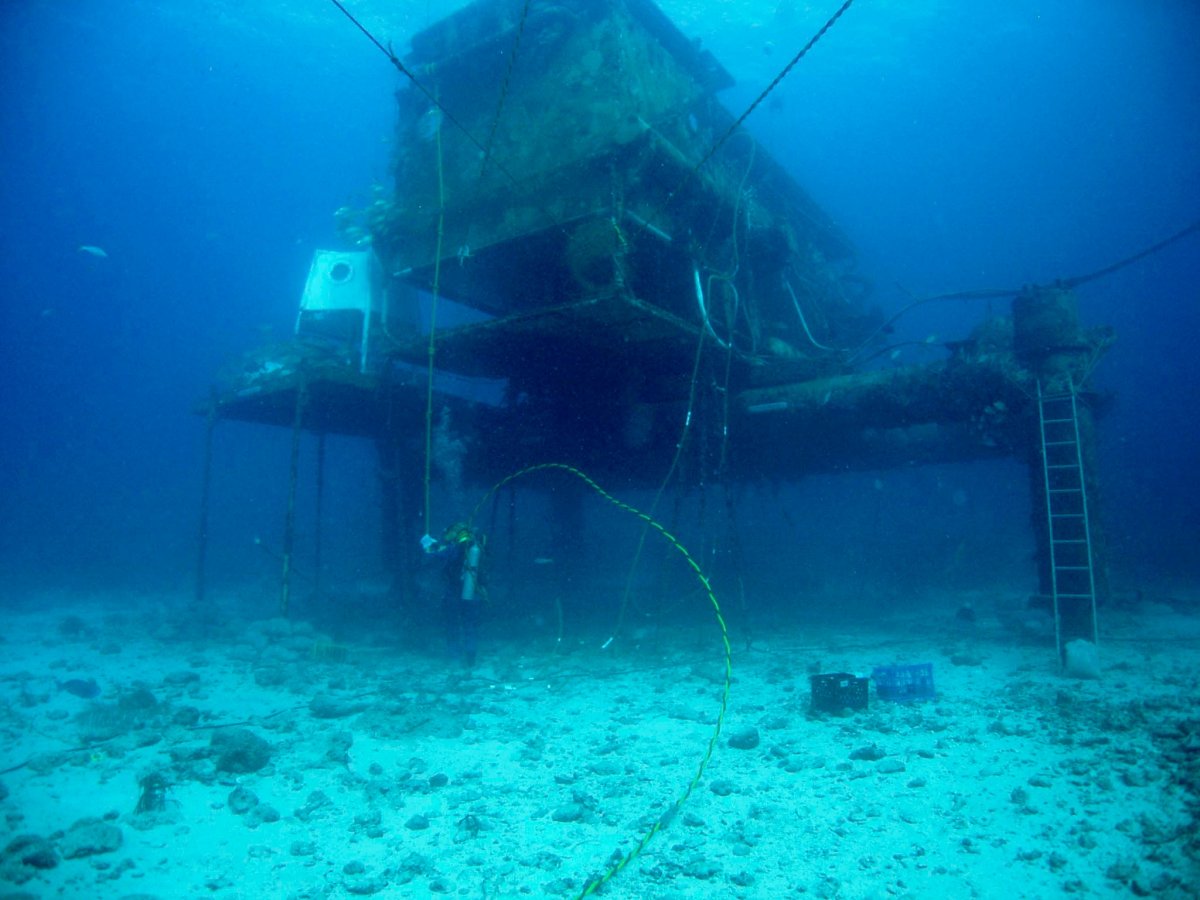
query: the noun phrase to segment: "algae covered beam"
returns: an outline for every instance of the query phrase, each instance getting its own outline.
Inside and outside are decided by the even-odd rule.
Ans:
[[[924,365],[891,368],[748,390],[736,396],[739,466],[745,475],[778,475],[887,468],[998,457],[1012,453],[1025,422],[1029,401],[1020,377],[1002,356],[981,360],[954,355],[950,360]]]
[[[894,428],[926,423],[970,422],[982,417],[1000,419],[999,414],[1023,408],[1028,402],[1028,391],[1009,367],[997,362],[970,361],[953,358],[944,362],[870,371],[744,391],[736,399],[738,410],[749,417],[781,415],[808,424],[833,429]]]

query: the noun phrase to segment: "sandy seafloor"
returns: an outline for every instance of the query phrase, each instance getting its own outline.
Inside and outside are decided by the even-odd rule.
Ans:
[[[674,633],[637,631],[601,651],[601,637],[485,636],[479,663],[469,675],[444,657],[436,640],[332,640],[306,621],[223,618],[201,638],[177,605],[140,598],[121,609],[114,597],[29,598],[0,622],[0,789],[0,897],[111,897],[572,896],[620,850],[627,852],[687,788],[713,733],[723,682],[722,652],[711,611]],[[671,821],[600,893],[620,897],[911,897],[1200,896],[1200,839],[1196,834],[1200,780],[1200,597],[1103,610],[1102,680],[1081,682],[1058,674],[1042,622],[994,613],[1020,604],[1010,596],[965,597],[979,611],[974,624],[954,617],[964,597],[929,597],[922,610],[884,619],[782,624],[733,637],[733,683],[722,735],[699,785]],[[868,710],[838,715],[810,714],[809,674],[932,662],[937,700],[908,706],[871,699]],[[162,776],[162,810],[135,813],[147,775]],[[89,701],[58,687],[69,679],[94,678],[103,693]]]

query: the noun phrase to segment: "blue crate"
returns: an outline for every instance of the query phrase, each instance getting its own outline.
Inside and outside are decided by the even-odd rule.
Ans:
[[[874,667],[871,678],[875,681],[877,695],[880,699],[896,702],[911,702],[936,699],[933,679],[932,662],[913,665]]]

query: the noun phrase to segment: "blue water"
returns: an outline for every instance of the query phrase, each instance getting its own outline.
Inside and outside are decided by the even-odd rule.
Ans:
[[[187,2],[5,2],[0,17],[0,242],[5,264],[0,306],[0,576],[6,584],[112,588],[187,588],[194,563],[203,423],[192,411],[222,363],[271,334],[288,334],[312,250],[338,244],[332,210],[366,200],[373,180],[387,183],[397,73],[327,1],[192,4]],[[919,295],[978,288],[1007,288],[1088,273],[1200,219],[1200,10],[1191,0],[959,3],[858,1],[747,123],[850,236],[887,312]],[[1102,425],[1100,463],[1115,585],[1126,590],[1195,581],[1200,433],[1193,406],[1200,381],[1200,237],[1194,234],[1154,257],[1079,290],[1085,323],[1114,325],[1120,339],[1097,373],[1097,385],[1117,392],[1118,404]],[[956,469],[807,482],[795,491],[799,524],[779,525],[765,500],[751,525],[767,549],[779,535],[828,540],[843,551],[814,584],[877,558],[891,575],[918,549],[952,557],[964,534],[997,572],[1030,565],[1006,557],[993,529],[1024,542],[1023,477],[1001,466],[985,476]],[[217,434],[212,577],[229,582],[275,577],[275,562],[256,549],[255,536],[279,542],[288,436],[264,427],[230,426]],[[836,7],[829,3],[672,1],[662,5],[687,34],[701,38],[739,80],[723,99],[740,113]],[[339,526],[329,554],[348,573],[377,569],[373,455],[349,440],[334,443],[328,514]],[[351,3],[377,35],[401,49],[409,35],[451,7],[425,0]],[[901,321],[901,336],[964,336],[984,307],[930,304]],[[79,250],[81,244],[104,248],[105,259]]]

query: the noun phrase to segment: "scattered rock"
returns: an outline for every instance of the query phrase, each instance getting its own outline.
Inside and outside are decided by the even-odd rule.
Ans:
[[[717,779],[712,782],[710,786],[710,791],[718,796],[728,796],[734,793],[735,789],[733,783],[727,779]]]
[[[381,875],[372,875],[346,880],[345,885],[346,892],[355,895],[373,895],[386,889],[388,885],[387,879]]]
[[[1139,873],[1139,867],[1137,862],[1133,860],[1124,860],[1111,864],[1108,868],[1105,873],[1106,878],[1126,884],[1134,880]]]
[[[380,825],[382,821],[382,813],[379,809],[375,808],[354,816],[354,823],[357,828],[368,828]]]
[[[328,813],[333,811],[333,804],[329,797],[321,790],[310,792],[304,806],[294,811],[296,818],[304,822],[308,822],[314,818],[319,817],[318,813]]]
[[[567,803],[556,808],[551,812],[551,817],[554,821],[561,822],[575,822],[583,819],[585,812],[583,806],[577,803]]]
[[[196,672],[189,670],[181,670],[169,673],[163,678],[163,684],[171,686],[184,686],[199,681],[200,677]]]
[[[880,774],[894,774],[906,771],[906,765],[898,759],[883,759],[876,764],[876,771]]]
[[[117,701],[118,708],[128,712],[144,712],[154,710],[158,705],[158,700],[151,691],[143,687],[137,687],[121,694]]]
[[[240,785],[232,791],[227,799],[228,808],[236,815],[244,815],[260,804],[259,798],[251,791]]]
[[[588,764],[587,769],[593,774],[599,776],[616,776],[624,774],[625,770],[624,766],[619,760],[611,758],[605,758]]]
[[[708,682],[715,685],[724,685],[728,674],[724,665],[710,664],[712,665],[694,666],[690,669],[689,675]]]
[[[238,774],[256,773],[270,762],[271,747],[264,739],[246,729],[236,728],[215,730],[211,739],[211,747],[218,755],[216,766],[217,771]]]
[[[358,713],[366,708],[366,704],[341,698],[325,693],[318,693],[312,697],[309,703],[309,713],[316,718],[325,719],[344,718]]]
[[[687,877],[705,881],[713,879],[721,873],[721,866],[704,856],[700,856],[692,859],[683,867],[682,874]]]
[[[1148,782],[1145,772],[1137,768],[1130,767],[1125,769],[1121,773],[1121,780],[1126,786],[1133,787],[1145,787]]]
[[[849,758],[854,760],[877,761],[883,759],[886,755],[885,751],[876,744],[872,743],[851,751]]]
[[[674,704],[667,711],[668,718],[683,721],[693,722],[701,724],[710,724],[714,721],[713,716],[709,712],[680,704]]]
[[[757,728],[753,726],[748,726],[735,730],[730,736],[728,740],[728,746],[734,749],[747,750],[753,749],[759,746],[760,742],[760,736]]]
[[[95,630],[78,615],[70,615],[65,617],[58,622],[57,629],[60,635],[67,640],[80,640],[87,639],[95,634]]]
[[[268,804],[260,804],[257,805],[245,815],[243,820],[247,826],[252,829],[256,828],[261,824],[269,824],[279,821],[281,817],[279,812],[275,808]]]
[[[791,754],[785,758],[782,764],[782,768],[789,773],[794,773],[806,770],[824,768],[825,766],[825,760],[821,757],[813,755],[803,754]]]
[[[330,745],[325,754],[326,760],[342,765],[349,765],[349,750],[352,746],[354,741],[353,734],[348,731],[338,731],[331,735],[329,741]]]
[[[1089,641],[1081,639],[1068,641],[1064,648],[1064,671],[1069,676],[1084,679],[1099,679],[1102,675],[1096,645]]]
[[[8,843],[0,857],[7,872],[10,863],[16,863],[18,868],[23,867],[33,869],[51,869],[58,865],[58,859],[54,847],[48,840],[32,833],[18,836]],[[23,879],[11,879],[21,884],[34,874],[30,871]]]
[[[423,830],[428,829],[430,824],[429,820],[426,816],[419,814],[415,814],[405,821],[405,827],[411,830]]]
[[[917,824],[921,819],[921,815],[919,809],[912,806],[902,805],[896,807],[896,813],[898,818],[902,821],[908,824]]]
[[[65,859],[73,859],[116,851],[123,844],[123,836],[120,828],[113,824],[95,819],[81,819],[74,824],[58,842],[58,850]]]
[[[262,687],[279,687],[284,685],[288,680],[288,672],[284,669],[279,667],[270,666],[266,667],[259,667],[254,670],[254,679],[256,684]]]
[[[981,666],[983,662],[982,658],[976,654],[968,652],[959,652],[951,655],[950,661],[954,666],[973,667]]]

